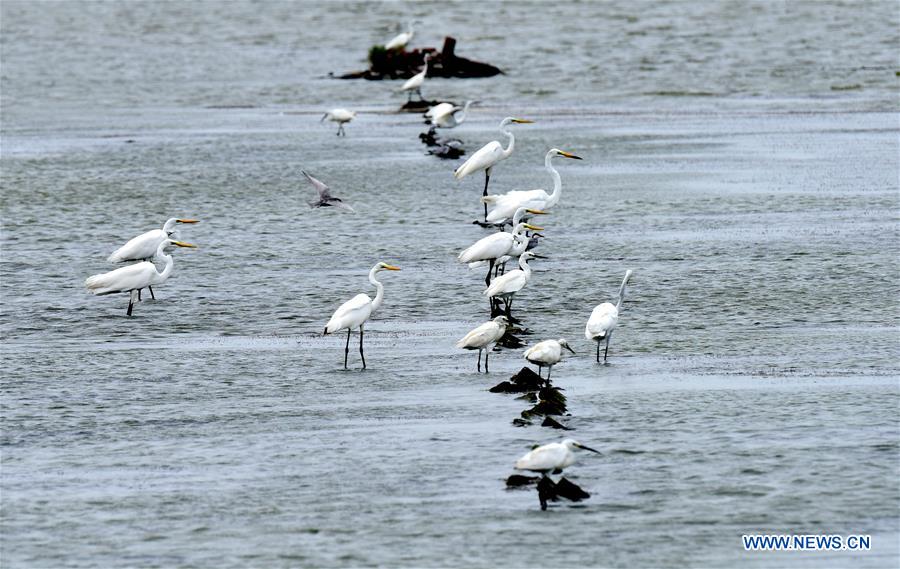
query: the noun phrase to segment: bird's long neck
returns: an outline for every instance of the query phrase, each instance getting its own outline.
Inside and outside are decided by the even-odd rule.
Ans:
[[[627,291],[627,287],[626,287],[630,274],[626,274],[626,275],[622,282],[619,290],[617,303],[616,306],[617,311],[619,311],[622,305],[626,295]]]
[[[377,267],[374,267],[369,274],[369,279],[370,283],[376,287],[376,294],[375,298],[372,303],[372,312],[376,311],[381,305],[383,301],[384,292],[384,288],[381,282],[378,281],[375,277],[377,271]]]
[[[472,101],[467,101],[459,117],[456,119],[457,125],[461,124],[465,121],[467,114],[469,108],[472,103]]]
[[[527,263],[527,256],[523,255],[519,257],[519,268],[526,274],[526,278],[530,279],[531,273],[531,269]]]
[[[519,237],[521,234],[525,229],[525,223],[517,223],[514,228],[511,234],[515,237]]]
[[[163,229],[164,233],[169,234],[172,232],[177,222],[177,218],[171,218],[166,221],[163,227]]]
[[[545,167],[551,175],[553,179],[553,191],[550,197],[549,203],[544,205],[546,207],[550,207],[558,202],[561,196],[561,178],[558,172],[552,165],[552,157],[556,154],[552,151],[546,154],[545,159]]]
[[[509,141],[507,148],[503,152],[503,159],[507,158],[511,155],[514,150],[515,144],[515,137],[513,133],[505,127],[507,125],[503,124],[501,127],[501,132],[507,136]]]
[[[157,272],[157,275],[152,279],[154,284],[159,284],[167,280],[170,276],[174,267],[173,256],[164,254],[164,249],[168,242],[164,240],[158,247],[155,257],[161,258],[165,262],[165,266],[162,272]]]

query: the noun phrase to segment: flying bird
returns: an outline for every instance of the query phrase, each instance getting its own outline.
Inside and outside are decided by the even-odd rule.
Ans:
[[[342,198],[333,197],[330,192],[330,188],[325,184],[312,176],[305,171],[301,170],[301,172],[314,187],[318,194],[318,200],[308,202],[312,208],[325,207],[331,206],[347,210],[351,212],[355,212],[354,208],[343,202]]]

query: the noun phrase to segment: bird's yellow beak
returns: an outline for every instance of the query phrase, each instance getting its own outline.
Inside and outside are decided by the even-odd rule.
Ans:
[[[179,223],[186,224],[190,224],[197,223],[201,220],[191,219],[177,219],[176,221]]]
[[[198,246],[193,244],[188,243],[179,241],[171,240],[171,244],[181,247],[190,248],[198,248]]]
[[[526,223],[525,226],[528,229],[534,231],[540,231],[545,230],[543,229],[545,228],[536,226],[529,224]]]
[[[574,159],[582,160],[582,158],[571,153],[563,151],[559,151],[559,155],[569,158]]]
[[[526,124],[533,123],[536,121],[526,119],[522,119],[514,118],[511,122],[519,124]]]
[[[401,268],[396,266],[385,264],[384,263],[383,268],[386,270],[396,271],[400,271],[402,269]]]
[[[540,215],[544,214],[548,214],[548,212],[540,210],[534,209],[526,209],[527,214],[528,213]]]

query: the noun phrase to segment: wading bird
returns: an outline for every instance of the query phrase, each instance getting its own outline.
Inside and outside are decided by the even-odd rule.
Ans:
[[[348,332],[345,350],[344,369],[347,369],[350,337],[352,329],[359,327],[360,337],[359,350],[364,370],[366,368],[363,347],[364,324],[369,318],[381,305],[383,301],[384,291],[383,285],[375,277],[377,273],[383,270],[397,271],[401,268],[379,261],[369,272],[369,282],[375,286],[377,291],[375,299],[371,299],[368,295],[361,293],[341,305],[334,313],[326,325],[324,331],[325,335],[339,331],[346,328]]]
[[[621,284],[616,305],[606,302],[596,306],[593,310],[586,325],[585,332],[586,339],[595,341],[597,345],[596,360],[599,364],[600,343],[605,341],[604,364],[607,359],[610,338],[613,331],[617,327],[619,312],[627,292],[627,284],[634,272],[628,269]]]
[[[142,289],[165,282],[171,275],[174,265],[172,257],[164,253],[165,247],[170,244],[180,247],[196,248],[196,245],[170,239],[167,239],[159,243],[154,256],[165,262],[164,270],[159,272],[153,262],[145,261],[123,267],[106,273],[94,275],[85,279],[85,285],[88,290],[95,295],[104,295],[122,292],[131,293],[126,315],[132,316],[133,306],[138,297],[138,292]]]
[[[335,108],[325,113],[320,121],[321,123],[327,119],[333,122],[337,122],[339,125],[337,132],[337,136],[346,136],[344,128],[344,124],[352,121],[355,117],[357,113],[343,108]]]
[[[561,338],[557,340],[547,340],[540,342],[529,348],[524,353],[524,358],[531,363],[539,367],[539,376],[540,378],[543,366],[548,366],[548,375],[546,379],[549,382],[553,366],[562,359],[562,348],[567,348],[573,355],[575,353],[565,339]]]
[[[515,251],[517,256],[524,252],[528,242],[528,238],[521,234],[524,230],[540,231],[544,228],[520,222],[508,232],[500,232],[492,234],[481,239],[461,252],[458,256],[458,260],[463,263],[470,263],[480,261],[489,261],[489,266],[485,282],[486,286],[490,285],[491,274],[496,261],[502,257],[510,255]],[[544,214],[539,210],[522,210],[537,214]]]
[[[512,216],[519,207],[526,207],[544,210],[549,209],[557,204],[561,196],[561,178],[556,169],[552,166],[551,160],[555,155],[573,159],[581,160],[581,158],[573,154],[555,148],[548,151],[545,157],[545,167],[550,173],[554,183],[553,192],[549,193],[542,189],[530,190],[516,190],[498,195],[486,195],[481,198],[487,208],[488,203],[494,206],[485,218],[487,223],[501,223]]]
[[[435,126],[439,128],[454,128],[460,125],[466,120],[468,111],[470,106],[476,102],[467,100],[463,107],[455,106],[448,103],[442,103],[430,109],[426,116],[430,118],[430,122]],[[462,111],[459,116],[455,115],[458,111]]]
[[[347,204],[340,198],[334,197],[330,194],[330,190],[328,186],[301,169],[301,172],[313,186],[318,193],[319,199],[308,203],[313,208],[332,206],[354,212],[353,208]]]
[[[454,171],[455,179],[461,179],[468,175],[481,171],[485,172],[485,182],[483,197],[487,195],[491,171],[494,166],[511,155],[515,146],[515,138],[513,133],[505,128],[509,124],[525,124],[535,122],[530,120],[507,117],[500,122],[499,130],[508,137],[508,146],[504,150],[499,141],[491,141],[473,154],[473,155]],[[485,221],[487,219],[487,202],[484,206]]]
[[[506,331],[509,322],[505,316],[501,315],[485,323],[484,323],[472,330],[456,343],[456,347],[469,350],[478,350],[478,359],[477,370],[481,372],[481,351],[485,350],[485,373],[489,373],[488,364],[488,356],[494,345],[502,338]]]
[[[515,468],[519,470],[527,470],[540,473],[545,477],[552,473],[558,473],[575,463],[574,449],[581,449],[600,454],[600,452],[584,445],[572,439],[564,439],[563,441],[539,446],[527,453],[516,461]]]
[[[416,22],[410,21],[407,33],[403,32],[397,35],[384,45],[385,50],[403,50],[413,37],[414,35],[414,29],[413,27]]]
[[[519,268],[509,272],[494,279],[488,287],[483,293],[483,295],[492,298],[500,298],[506,303],[506,314],[508,318],[511,317],[511,306],[513,296],[523,288],[528,282],[531,276],[531,269],[526,262],[535,256],[534,254],[526,251],[519,256]]]
[[[402,91],[406,91],[408,95],[408,102],[411,102],[412,94],[414,92],[418,94],[420,100],[424,100],[421,92],[421,88],[427,75],[428,69],[428,64],[432,57],[430,53],[424,57],[424,64],[422,70],[408,79],[402,86],[400,90]]]

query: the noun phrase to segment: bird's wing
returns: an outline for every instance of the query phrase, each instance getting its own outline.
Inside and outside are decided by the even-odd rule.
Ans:
[[[144,233],[131,239],[124,245],[112,253],[106,260],[114,263],[132,260],[140,260],[150,258],[155,254],[160,243],[169,236],[161,229],[156,229]]]
[[[390,50],[405,46],[409,42],[410,38],[410,34],[408,32],[404,32],[397,35],[393,38],[384,46],[386,50]]]
[[[616,327],[618,318],[618,311],[614,305],[607,302],[599,305],[594,308],[586,325],[585,333],[586,339],[603,339],[610,331]]]
[[[527,281],[524,271],[519,269],[515,269],[493,280],[488,288],[483,294],[486,296],[495,296],[500,294],[518,292],[526,285]]]
[[[538,343],[525,351],[524,358],[530,361],[552,363],[560,360],[560,346],[557,342],[550,340],[546,340]]]
[[[501,160],[503,155],[503,150],[501,144],[497,141],[491,141],[478,150],[453,173],[458,180],[465,176],[492,166]]]
[[[502,336],[504,331],[497,323],[491,321],[480,325],[468,333],[460,340],[456,344],[456,348],[480,348],[497,341]]]
[[[361,324],[371,315],[372,305],[372,301],[370,297],[363,293],[361,293],[342,304],[334,313],[328,322],[325,329],[326,333],[331,333],[346,328],[353,328],[357,327]]]
[[[449,103],[440,103],[432,107],[425,113],[425,117],[435,118],[446,115],[452,111],[454,107]]]
[[[407,90],[414,89],[421,86],[424,81],[426,73],[426,69],[422,71],[413,76],[405,82],[401,88],[401,90]]]
[[[355,213],[355,210],[348,204],[344,203],[341,198],[332,197],[327,200],[330,205],[335,207],[349,211]]]
[[[515,468],[521,470],[546,471],[552,470],[561,465],[565,458],[565,447],[557,443],[542,446],[535,449],[526,454],[516,462]]]
[[[543,189],[525,191],[519,190],[510,191],[504,194],[494,196],[490,201],[494,206],[487,218],[487,222],[498,222],[508,218],[512,218],[518,208],[523,207],[534,209],[542,209],[549,196]]]
[[[320,197],[320,199],[324,200],[330,197],[330,190],[328,186],[324,183],[317,179],[312,176],[305,171],[301,170],[301,172],[314,187],[318,193]]]
[[[143,288],[152,283],[152,279],[157,273],[155,266],[150,262],[141,262],[131,265],[125,266],[110,272],[94,275],[85,279],[85,286],[92,293],[98,295],[127,291]]]
[[[501,232],[492,234],[481,239],[460,253],[458,260],[465,263],[481,260],[495,259],[506,254],[512,246],[513,239],[510,233]]]

